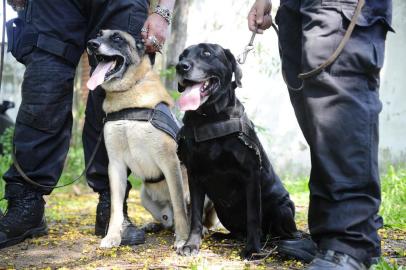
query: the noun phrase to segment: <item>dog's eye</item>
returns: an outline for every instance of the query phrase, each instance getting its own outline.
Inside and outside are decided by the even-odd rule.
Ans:
[[[123,41],[123,39],[119,34],[115,34],[112,36],[112,40],[117,42],[122,41]]]
[[[202,55],[205,57],[210,57],[211,56],[211,52],[207,51],[203,51]]]

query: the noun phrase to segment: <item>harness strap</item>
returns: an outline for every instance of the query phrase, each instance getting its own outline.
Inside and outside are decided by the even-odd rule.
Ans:
[[[150,184],[155,184],[161,182],[165,180],[165,176],[163,175],[159,176],[161,177],[154,178],[150,178],[144,179],[144,182]]]
[[[254,125],[249,119],[245,112],[241,117],[233,117],[227,120],[211,123],[196,127],[189,127],[183,126],[179,132],[177,138],[178,142],[184,139],[192,139],[198,142],[202,142],[222,137],[233,134],[236,134],[237,138],[249,148],[253,150],[257,156],[258,160],[259,167],[262,171],[262,155],[256,134]],[[242,164],[246,158],[243,152],[242,154],[235,157],[238,159]]]
[[[159,103],[154,109],[142,108],[130,108],[121,110],[116,112],[108,113],[106,116],[106,121],[132,120],[139,121],[147,121],[151,123],[154,127],[166,133],[176,140],[177,135],[180,129],[175,117],[172,114],[167,104],[163,103]]]
[[[178,136],[178,140],[182,138],[192,138],[197,142],[201,142],[209,140],[226,136],[232,134],[236,133],[240,133],[244,134],[249,137],[252,137],[255,132],[253,123],[249,120],[245,112],[242,117],[236,118],[231,118],[227,120],[211,123],[196,127],[189,127],[183,126],[180,131]]]
[[[124,109],[116,112],[108,113],[106,116],[106,121],[130,120],[146,121],[150,121],[154,112],[154,109],[140,108],[127,108],[129,109]]]

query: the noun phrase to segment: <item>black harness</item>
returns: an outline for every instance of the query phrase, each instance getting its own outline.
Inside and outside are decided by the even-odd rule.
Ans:
[[[142,108],[130,108],[121,110],[116,112],[108,113],[105,119],[106,122],[111,121],[127,120],[146,121],[150,122],[154,127],[166,133],[176,140],[178,133],[180,129],[180,125],[170,110],[167,104],[163,103],[159,103],[154,109]]]
[[[111,121],[127,120],[142,121],[147,121],[151,123],[154,127],[166,133],[176,140],[177,135],[180,129],[179,123],[171,112],[167,104],[163,103],[159,103],[154,109],[142,108],[130,108],[121,110],[116,112],[108,113],[105,119],[106,122]],[[159,177],[152,179],[144,179],[145,182],[150,183],[157,183],[166,179],[163,175]]]
[[[197,142],[203,142],[222,137],[229,135],[235,134],[248,148],[254,150],[259,160],[260,167],[262,168],[262,158],[259,143],[255,130],[255,126],[252,122],[248,117],[244,111],[243,114],[239,116],[232,116],[228,119],[205,124],[196,126],[190,126],[184,125],[180,130],[177,137],[178,142],[185,139],[191,139]]]

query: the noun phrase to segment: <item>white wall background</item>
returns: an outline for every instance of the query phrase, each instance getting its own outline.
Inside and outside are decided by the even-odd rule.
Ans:
[[[381,133],[380,142],[380,156],[382,165],[391,162],[406,162],[406,44],[406,0],[393,0],[393,26],[397,34],[390,33],[387,38],[387,42],[385,64],[382,72],[381,89],[380,93],[382,102],[384,107],[380,117],[380,129]]]

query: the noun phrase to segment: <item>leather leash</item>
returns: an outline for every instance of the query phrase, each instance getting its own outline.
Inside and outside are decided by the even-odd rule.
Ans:
[[[343,38],[340,42],[337,48],[329,58],[319,66],[309,71],[298,74],[298,79],[302,80],[301,86],[297,87],[298,88],[291,87],[287,81],[286,75],[282,67],[282,76],[286,84],[289,89],[295,91],[299,91],[303,89],[303,81],[314,76],[318,74],[335,62],[348,42],[352,34],[362,9],[365,4],[365,0],[358,0],[357,6],[356,6],[354,14],[346,31]],[[249,44],[245,47],[244,51],[238,58],[239,64],[244,64],[246,60],[248,54],[253,48],[253,42],[256,34],[256,30],[252,35]],[[278,42],[279,50],[283,56],[283,51],[281,45],[279,41],[279,31],[276,25],[272,22],[272,27],[275,31],[278,37]]]
[[[47,185],[43,185],[36,182],[26,175],[26,174],[18,162],[16,156],[16,149],[14,143],[13,144],[13,148],[11,154],[14,165],[17,171],[26,182],[35,186],[43,188],[51,188],[53,189],[65,187],[73,184],[83,177],[90,167],[93,162],[97,152],[99,148],[102,141],[103,135],[103,128],[98,137],[98,139],[96,145],[88,162],[85,168],[80,175],[70,182],[66,184],[60,185],[51,186]]]

